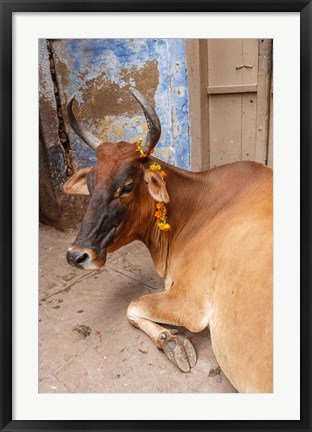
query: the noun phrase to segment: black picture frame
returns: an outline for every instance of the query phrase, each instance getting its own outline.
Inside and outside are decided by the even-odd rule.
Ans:
[[[1,10],[1,94],[0,98],[1,110],[0,130],[1,134],[0,156],[1,166],[0,201],[1,213],[0,236],[0,268],[1,288],[0,293],[1,319],[0,386],[1,390],[0,403],[0,423],[1,431],[65,431],[82,430],[86,431],[101,430],[106,431],[155,430],[211,430],[284,431],[288,430],[301,431],[311,431],[311,274],[310,270],[311,230],[311,134],[311,60],[312,9],[311,0],[246,0],[242,1],[228,0],[159,1],[89,1],[45,1],[41,0],[25,1],[0,0]],[[301,142],[300,146],[301,156],[300,160],[301,236],[301,292],[300,296],[301,316],[301,335],[300,339],[301,371],[300,383],[301,387],[300,403],[301,408],[300,421],[267,421],[263,420],[241,421],[165,421],[161,420],[137,421],[32,421],[12,420],[12,168],[12,13],[18,12],[106,12],[118,12],[300,12],[300,43],[301,117],[300,124]],[[161,410],[155,406],[155,419],[159,416]]]

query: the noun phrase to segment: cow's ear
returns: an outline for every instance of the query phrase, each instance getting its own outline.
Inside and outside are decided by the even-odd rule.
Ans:
[[[168,203],[170,199],[166,188],[165,182],[163,178],[160,173],[161,172],[156,171],[146,170],[144,177],[145,180],[148,186],[148,190],[151,195],[156,201],[161,202]]]
[[[68,194],[89,195],[89,192],[87,186],[86,178],[88,173],[92,168],[93,167],[88,167],[82,169],[78,171],[71,177],[69,179],[63,186],[63,191]]]

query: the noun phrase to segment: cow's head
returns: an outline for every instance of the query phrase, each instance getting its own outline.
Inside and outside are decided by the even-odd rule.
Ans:
[[[69,194],[90,194],[91,198],[78,235],[73,245],[68,249],[67,260],[71,265],[84,269],[94,269],[102,267],[105,263],[107,252],[112,252],[138,238],[147,228],[146,224],[151,214],[151,204],[154,200],[168,202],[169,198],[164,182],[160,174],[149,169],[149,162],[147,157],[140,158],[136,143],[121,142],[113,143],[102,142],[79,124],[72,111],[74,95],[67,102],[67,114],[70,125],[83,140],[87,144],[96,151],[98,159],[96,166],[81,169],[72,176],[64,185],[64,191]],[[154,109],[136,89],[130,88],[132,94],[140,104],[144,112],[148,126],[148,132],[141,146],[145,154],[148,156],[157,143],[161,133],[160,121]]]

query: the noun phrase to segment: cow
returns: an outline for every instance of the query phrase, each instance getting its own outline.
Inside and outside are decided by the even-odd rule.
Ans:
[[[157,272],[164,281],[165,289],[158,293],[143,295],[129,304],[126,315],[130,323],[147,334],[158,348],[183,372],[188,372],[195,366],[197,359],[196,351],[187,337],[162,325],[181,326],[195,333],[209,327],[213,352],[223,372],[239,392],[268,393],[273,391],[273,319],[272,216],[272,170],[260,163],[245,161],[231,163],[202,172],[190,172],[171,165],[151,155],[161,135],[161,125],[155,109],[136,88],[130,87],[130,91],[143,110],[148,126],[146,137],[133,143],[122,141],[115,143],[101,141],[76,120],[73,110],[74,94],[67,101],[67,117],[72,128],[78,136],[96,152],[98,160],[96,166],[79,169],[64,185],[64,191],[69,194],[90,194],[90,201],[74,244],[67,250],[67,262],[83,270],[98,269],[104,266],[107,255],[135,240],[143,242],[149,250]]]

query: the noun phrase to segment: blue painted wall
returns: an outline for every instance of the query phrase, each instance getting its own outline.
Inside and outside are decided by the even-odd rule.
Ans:
[[[154,104],[162,125],[162,134],[155,151],[155,156],[170,163],[186,169],[190,169],[190,148],[189,115],[186,61],[184,39],[88,39],[86,40],[53,40],[53,52],[58,84],[62,105],[65,105],[67,98],[73,93],[78,91],[75,111],[78,117],[92,132],[106,141],[125,140],[131,142],[145,135],[147,127],[143,113],[128,91],[129,86],[135,86]],[[67,127],[72,149],[71,154],[76,169],[94,163],[96,159],[94,153]]]

